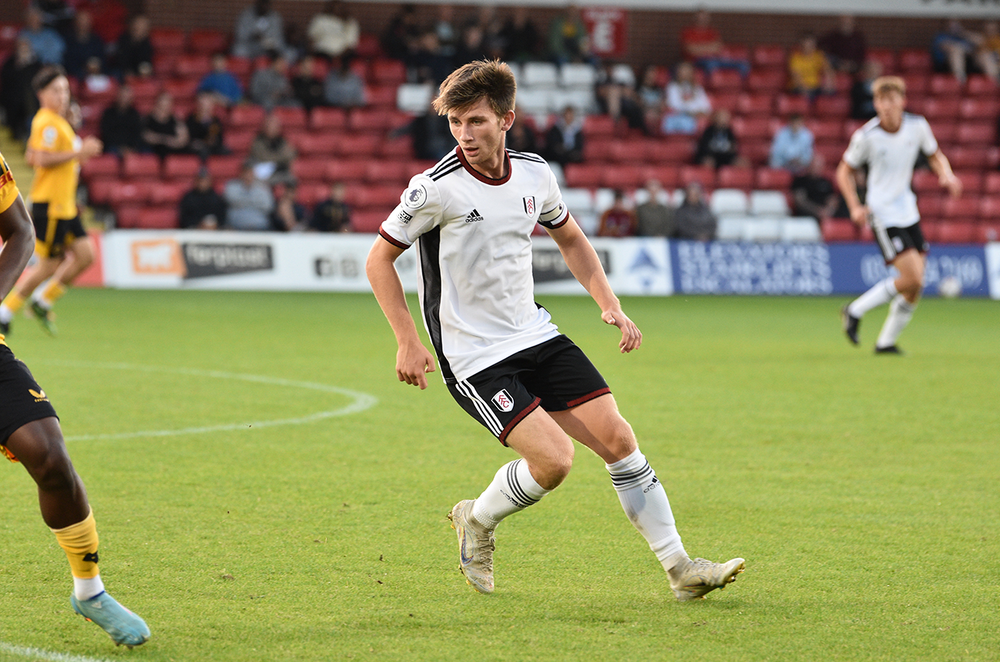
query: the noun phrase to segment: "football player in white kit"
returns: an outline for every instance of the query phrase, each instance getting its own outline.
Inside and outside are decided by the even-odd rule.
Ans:
[[[877,354],[903,354],[895,342],[910,320],[921,294],[928,246],[921,231],[916,197],[911,188],[913,169],[919,153],[925,154],[932,171],[938,176],[940,185],[957,198],[962,193],[961,181],[953,174],[949,161],[941,151],[925,117],[905,112],[905,83],[900,77],[884,76],[873,82],[874,103],[877,115],[854,133],[836,173],[837,183],[845,199],[853,222],[860,226],[870,225],[887,264],[895,267],[900,275],[884,279],[842,309],[843,328],[851,343],[858,345],[858,326],[863,314],[880,305],[890,303],[889,312],[875,345]],[[860,202],[855,179],[856,171],[866,165],[868,169],[866,204]]]
[[[427,374],[439,368],[454,399],[504,444],[522,456],[502,467],[478,499],[459,501],[448,515],[458,536],[461,569],[471,587],[482,593],[493,593],[494,530],[503,519],[534,504],[565,480],[572,464],[575,439],[603,458],[624,510],[663,565],[677,600],[692,600],[734,581],[745,565],[740,557],[721,564],[687,557],[664,488],[638,448],[633,430],[619,412],[606,382],[580,349],[557,330],[548,312],[533,301],[531,233],[537,222],[554,238],[571,271],[600,306],[602,320],[621,329],[620,352],[628,353],[640,346],[642,336],[611,289],[596,252],[565,207],[552,170],[538,155],[505,150],[505,135],[514,122],[516,83],[509,67],[500,61],[477,61],[460,67],[443,82],[433,108],[447,117],[458,148],[432,168],[413,177],[398,206],[383,224],[367,259],[366,270],[372,289],[399,343],[395,369],[399,380],[425,389]],[[421,310],[438,361],[420,341],[393,262],[414,243],[417,251]]]

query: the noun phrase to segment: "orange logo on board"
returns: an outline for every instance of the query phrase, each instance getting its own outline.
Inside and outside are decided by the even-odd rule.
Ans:
[[[179,246],[175,240],[171,238],[152,240],[136,241],[131,244],[132,264],[134,273],[141,275],[184,275],[185,269]]]

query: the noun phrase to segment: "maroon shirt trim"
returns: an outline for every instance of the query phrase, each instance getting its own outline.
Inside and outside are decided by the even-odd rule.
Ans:
[[[505,148],[504,153],[504,163],[506,174],[504,177],[498,179],[490,178],[474,169],[468,162],[461,147],[459,145],[456,149],[457,157],[464,168],[474,177],[478,180],[489,185],[498,186],[504,184],[510,179],[511,173],[511,164],[509,156]]]
[[[408,249],[409,245],[401,242],[393,237],[387,233],[380,227],[378,235],[393,245],[404,250]]]
[[[536,397],[534,401],[527,407],[520,412],[503,430],[499,437],[499,441],[505,446],[507,446],[506,439],[509,434],[518,423],[539,406],[541,401],[539,397]]]

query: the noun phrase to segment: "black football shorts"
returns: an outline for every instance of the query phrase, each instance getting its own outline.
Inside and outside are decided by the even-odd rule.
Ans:
[[[873,233],[883,255],[886,264],[891,264],[899,254],[908,249],[914,249],[925,255],[929,249],[929,244],[923,236],[919,221],[908,227],[894,227],[882,228],[873,226]]]
[[[57,416],[55,411],[44,392],[35,380],[26,365],[15,357],[12,351],[5,344],[0,344],[0,446],[4,445],[9,437],[22,426],[37,420]]]

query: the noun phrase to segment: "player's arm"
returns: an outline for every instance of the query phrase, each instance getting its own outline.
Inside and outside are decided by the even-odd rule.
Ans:
[[[856,170],[841,159],[836,171],[836,181],[849,211],[851,219],[857,226],[865,226],[868,222],[870,213],[868,207],[862,204],[857,190],[856,177]]]
[[[547,229],[551,237],[555,240],[566,263],[574,277],[581,283],[599,306],[602,312],[601,317],[608,324],[617,326],[623,332],[619,346],[622,353],[627,353],[641,346],[642,334],[635,324],[624,314],[619,301],[612,289],[595,250],[571,214],[564,224],[554,229]]]
[[[31,167],[53,167],[74,159],[83,162],[94,156],[101,154],[104,144],[96,137],[88,136],[81,141],[81,145],[79,149],[63,151],[50,151],[29,147],[25,153],[25,160]]]
[[[366,263],[366,273],[374,294],[395,335],[398,346],[396,365],[397,376],[399,380],[423,389],[427,387],[426,373],[435,371],[435,359],[420,340],[415,324],[409,310],[402,285],[394,266],[395,260],[402,254],[404,249],[398,247],[379,236],[370,251]]]
[[[948,189],[950,195],[957,198],[962,194],[962,185],[961,181],[954,173],[947,158],[939,148],[935,153],[928,157],[928,163],[932,171],[938,176],[940,185],[944,188]]]
[[[0,299],[5,298],[15,284],[30,259],[34,247],[35,237],[33,224],[21,196],[17,195],[10,206],[0,213],[0,238],[4,242],[0,254]]]

